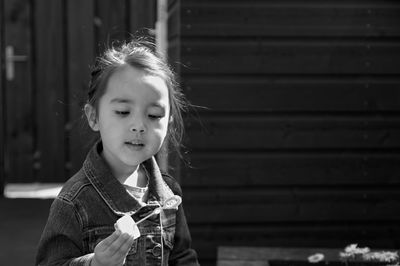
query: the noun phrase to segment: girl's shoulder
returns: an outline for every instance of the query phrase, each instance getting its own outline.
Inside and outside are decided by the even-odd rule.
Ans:
[[[166,173],[162,173],[163,180],[165,181],[165,182],[170,188],[174,193],[174,194],[178,194],[178,195],[182,196],[182,190],[179,184],[175,178],[170,175]]]
[[[65,182],[58,196],[59,197],[63,197],[61,198],[72,200],[77,197],[84,187],[92,186],[88,178],[84,174],[82,169],[81,169]]]

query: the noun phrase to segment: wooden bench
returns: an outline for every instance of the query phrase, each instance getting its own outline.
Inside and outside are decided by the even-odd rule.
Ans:
[[[316,248],[286,248],[264,247],[218,247],[217,266],[275,266],[315,265],[339,265],[343,266],[347,264],[341,260],[339,255],[344,249]],[[389,263],[366,262],[359,260],[354,260],[353,262],[347,265],[386,265]],[[324,260],[316,263],[310,263],[308,260],[309,257],[318,253],[324,255]]]

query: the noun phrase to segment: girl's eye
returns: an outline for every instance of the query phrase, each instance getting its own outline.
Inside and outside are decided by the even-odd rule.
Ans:
[[[158,120],[162,118],[164,116],[154,115],[148,115],[150,119],[154,120]]]
[[[130,112],[128,111],[115,111],[116,114],[122,116],[124,116],[129,115]]]

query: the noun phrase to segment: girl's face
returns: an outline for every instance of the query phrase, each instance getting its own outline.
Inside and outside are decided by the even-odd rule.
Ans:
[[[97,113],[90,104],[85,106],[85,111],[92,129],[100,132],[103,145],[103,156],[110,166],[114,174],[117,178],[131,174],[135,170],[139,164],[153,156],[159,151],[167,133],[170,114],[169,91],[163,79],[159,77],[150,75],[139,69],[129,66],[123,66],[110,76],[104,96],[100,97]]]

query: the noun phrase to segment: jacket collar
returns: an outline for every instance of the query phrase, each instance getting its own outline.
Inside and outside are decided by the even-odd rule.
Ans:
[[[101,142],[98,142],[89,152],[83,166],[84,173],[99,194],[112,211],[120,215],[127,213],[135,213],[142,207],[146,206],[147,204],[139,202],[130,196],[124,187],[113,175],[108,165],[100,154],[103,148]],[[164,201],[174,195],[174,194],[163,179],[160,170],[154,157],[153,157],[142,163],[142,165],[149,178],[149,191],[148,204],[152,204],[163,205]]]

